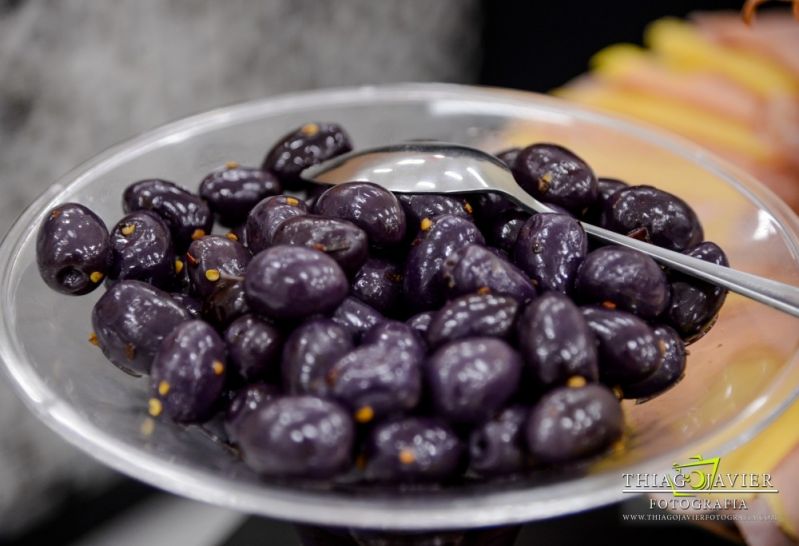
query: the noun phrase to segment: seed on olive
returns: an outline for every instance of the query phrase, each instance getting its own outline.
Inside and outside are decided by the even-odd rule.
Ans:
[[[225,382],[226,366],[226,349],[224,341],[210,325],[200,320],[191,320],[181,324],[164,338],[153,360],[151,372],[151,384],[153,393],[150,403],[150,415],[159,416],[162,411],[174,421],[184,423],[193,423],[206,421],[215,411],[217,402],[222,394]]]
[[[111,231],[110,238],[112,253],[112,265],[107,277],[112,281],[129,279],[142,281],[166,289],[175,282],[175,254],[169,228],[160,217],[149,211],[137,211],[129,214],[122,218]]]
[[[36,256],[38,268],[42,278],[49,287],[61,293],[71,295],[81,295],[86,294],[97,288],[108,273],[112,262],[112,249],[107,228],[101,219],[89,209],[81,205],[73,203],[65,203],[49,211],[40,225],[37,236]]]
[[[186,254],[190,282],[193,293],[203,299],[211,295],[221,278],[239,278],[244,275],[246,267],[250,260],[250,252],[240,243],[222,236],[208,235],[192,242]]]
[[[397,196],[404,210],[408,227],[409,237],[415,236],[421,228],[423,220],[446,214],[471,219],[472,207],[467,199],[438,194],[401,194]]]

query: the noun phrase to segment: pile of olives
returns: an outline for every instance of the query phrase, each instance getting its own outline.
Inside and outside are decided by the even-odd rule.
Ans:
[[[620,399],[648,400],[676,384],[686,371],[686,345],[704,335],[715,321],[726,291],[662,268],[645,254],[587,239],[578,218],[717,264],[728,265],[722,249],[706,240],[696,213],[680,198],[650,186],[631,186],[619,180],[598,178],[582,159],[561,146],[541,143],[500,153],[523,189],[554,208],[554,213],[532,214],[499,195],[397,195],[366,181],[323,187],[300,179],[302,169],[351,150],[349,135],[334,123],[308,123],[285,136],[268,153],[260,168],[229,162],[204,177],[196,194],[161,178],[134,182],[123,192],[124,217],[109,230],[98,216],[81,204],[65,203],[47,212],[38,234],[37,261],[44,282],[62,294],[83,295],[104,284],[106,289],[93,308],[91,340],[115,366],[135,376],[149,375],[152,396],[141,407],[153,417],[191,425],[222,418],[228,440],[251,468],[266,477],[331,480],[339,477],[377,483],[438,483],[518,474],[530,469],[583,461],[601,455],[622,440],[625,425]],[[215,222],[230,230],[213,235]]]

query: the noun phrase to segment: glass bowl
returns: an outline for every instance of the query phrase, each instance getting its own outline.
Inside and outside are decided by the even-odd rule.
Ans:
[[[642,406],[625,401],[629,426],[623,448],[598,461],[556,473],[537,473],[509,483],[449,486],[439,491],[330,490],[310,485],[265,482],[255,477],[224,445],[211,441],[204,430],[151,421],[146,416],[147,380],[133,379],[109,364],[89,342],[90,311],[101,290],[82,298],[66,297],[46,289],[35,267],[35,233],[45,211],[62,201],[78,201],[92,208],[111,226],[121,215],[121,191],[134,180],[157,176],[195,188],[207,171],[229,160],[258,165],[268,147],[285,132],[309,120],[336,120],[349,130],[357,147],[373,146],[422,137],[469,144],[491,151],[535,141],[554,141],[573,149],[593,166],[598,174],[657,186],[686,198],[703,219],[707,238],[721,244],[736,268],[799,285],[799,220],[771,192],[750,177],[692,145],[659,132],[543,96],[495,89],[416,84],[317,91],[288,95],[215,110],[165,126],[109,150],[62,178],[21,215],[0,249],[0,354],[8,375],[29,407],[48,425],[78,447],[119,471],[175,493],[251,513],[322,525],[411,530],[465,528],[515,523],[574,512],[622,499],[623,472],[661,472],[690,455],[716,456],[752,438],[796,398],[799,388],[799,329],[794,318],[736,296],[730,296],[713,331],[691,347],[686,379],[666,394]]]

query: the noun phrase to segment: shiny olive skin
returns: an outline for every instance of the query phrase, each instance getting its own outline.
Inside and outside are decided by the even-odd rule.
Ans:
[[[246,298],[243,280],[231,278],[232,279],[222,279],[216,283],[213,291],[203,302],[202,313],[203,319],[207,321],[221,329],[225,329],[232,321],[250,312],[250,308]]]
[[[690,206],[677,196],[650,186],[634,186],[618,190],[605,202],[599,224],[616,232],[627,234],[643,229],[642,239],[662,247],[677,251],[682,251],[698,244],[703,240],[703,229],[696,214]]]
[[[524,225],[520,231],[513,252],[513,262],[531,277],[536,288],[541,292],[549,290],[565,293],[571,292],[578,268],[587,254],[588,248],[587,236],[578,221],[565,214],[534,214]]]
[[[444,262],[442,269],[442,275],[446,286],[450,294],[455,296],[488,290],[491,294],[508,296],[514,298],[520,302],[528,301],[536,296],[536,291],[531,282],[524,272],[507,260],[483,246],[473,244],[465,246],[449,255]]]
[[[112,250],[107,229],[102,220],[88,208],[75,203],[66,203],[56,207],[48,212],[41,224],[37,236],[36,259],[40,274],[45,283],[54,290],[66,295],[81,295],[86,294],[97,288],[108,273],[112,263]]]
[[[521,312],[516,325],[520,352],[526,364],[528,373],[536,384],[548,388],[564,384],[572,377],[579,376],[590,382],[596,382],[599,377],[599,371],[596,340],[580,310],[568,297],[556,292],[547,292],[535,299]]]
[[[237,434],[238,444],[245,463],[258,473],[265,476],[316,479],[328,478],[347,468],[351,462],[355,432],[353,423],[347,411],[334,402],[311,396],[284,396],[262,405],[246,415],[239,423]]]
[[[278,195],[266,198],[258,203],[249,213],[245,226],[246,243],[251,252],[255,254],[271,246],[273,237],[282,223],[290,218],[308,214],[308,208],[304,201],[292,196]]]
[[[411,237],[415,236],[421,228],[421,223],[425,218],[429,219],[445,214],[471,219],[472,208],[466,199],[442,194],[400,194],[396,196],[402,205],[406,218],[408,234]]]
[[[364,333],[385,319],[379,312],[367,304],[354,297],[348,296],[342,302],[336,309],[332,316],[332,320],[347,330],[356,340],[361,338]]]
[[[152,397],[161,400],[164,414],[176,422],[185,423],[194,423],[206,421],[213,415],[224,388],[226,372],[226,344],[212,326],[200,320],[185,321],[175,328],[163,340],[153,360],[151,371]]]
[[[431,347],[437,347],[445,343],[460,339],[478,336],[508,337],[512,333],[519,305],[514,298],[489,294],[472,294],[459,297],[450,301],[434,314],[427,329],[426,338]]]
[[[209,297],[222,278],[238,278],[242,277],[251,257],[249,250],[240,243],[222,236],[208,235],[192,242],[186,254],[186,261],[192,293],[203,299]]]
[[[191,317],[191,318],[198,319],[202,318],[202,303],[191,295],[174,292],[169,294],[172,299],[181,305],[187,310]]]
[[[621,386],[623,391],[625,386],[643,380],[655,371],[662,357],[662,352],[652,329],[647,323],[630,313],[618,310],[612,310],[594,306],[582,308],[583,315],[598,342],[598,349],[600,380],[612,386]]]
[[[702,282],[674,272],[671,277],[671,303],[665,314],[665,318],[680,334],[683,338],[690,342],[696,341],[710,330],[726,298],[727,290],[721,287]],[[722,249],[712,242],[704,242],[683,252],[684,254],[713,263],[717,265],[729,266],[728,260]]]
[[[327,391],[326,375],[329,368],[334,362],[354,348],[352,336],[348,331],[328,318],[316,318],[303,323],[291,333],[284,344],[282,358],[282,375],[284,391],[290,394],[305,394],[324,395]]]
[[[377,258],[369,258],[354,276],[351,286],[351,291],[354,296],[384,314],[396,314],[402,305],[402,271],[400,267],[389,261]]]
[[[252,314],[248,314],[240,317],[233,321],[224,332],[224,339],[227,345],[230,371],[234,371],[242,378],[247,381],[266,380],[275,380],[279,379],[283,339],[283,334],[279,329],[270,323]]]
[[[234,162],[230,162],[208,174],[201,182],[199,188],[199,195],[206,201],[213,212],[218,215],[221,223],[226,226],[235,226],[244,222],[252,208],[263,199],[269,196],[280,194],[282,190],[281,184],[273,174],[259,168],[242,166]]]
[[[280,245],[271,247],[255,256],[250,262],[245,275],[244,288],[249,306],[256,312],[277,319],[301,319],[314,314],[331,312],[344,300],[349,290],[349,284],[345,274],[339,265],[329,256],[321,252],[304,247]]]
[[[520,231],[523,226],[531,216],[531,214],[518,208],[510,208],[500,212],[495,216],[487,220],[485,224],[481,226],[488,244],[501,249],[507,252],[512,252]]]
[[[126,213],[142,210],[149,210],[157,214],[166,222],[170,229],[175,247],[179,251],[186,248],[195,237],[211,233],[214,219],[208,204],[200,197],[171,182],[159,179],[150,179],[137,182],[129,186],[123,194],[123,208]]]
[[[523,470],[527,465],[525,430],[529,411],[525,406],[514,405],[504,409],[499,415],[475,428],[472,432],[469,439],[469,457],[471,470],[481,476],[496,476],[509,474]]]
[[[273,236],[272,241],[274,245],[288,245],[305,246],[325,253],[335,260],[348,275],[353,275],[364,263],[368,257],[369,249],[369,243],[366,233],[354,224],[346,220],[313,215],[306,215],[287,219],[282,223]]]
[[[432,220],[432,225],[422,235],[420,242],[413,246],[406,261],[403,283],[406,302],[410,308],[419,311],[432,309],[440,306],[444,300],[444,282],[441,273],[445,259],[453,252],[471,243],[484,244],[484,239],[477,227],[470,220],[450,215],[442,215]]]
[[[302,185],[301,172],[306,168],[353,150],[349,135],[337,123],[317,122],[310,122],[284,135],[268,152],[262,164],[262,168],[276,175],[286,187],[297,187]]]
[[[418,358],[424,357],[427,349],[426,344],[418,330],[407,324],[402,322],[391,320],[384,320],[371,328],[364,334],[361,341],[362,345],[383,345],[392,348],[396,350],[408,352]]]
[[[435,419],[412,417],[381,423],[372,430],[367,443],[365,475],[367,479],[378,482],[396,483],[421,482],[435,482],[454,477],[460,469],[464,450],[459,439],[452,429],[445,424]]]
[[[224,419],[224,428],[230,442],[237,443],[238,431],[240,424],[248,415],[256,410],[263,405],[277,398],[281,395],[279,388],[273,385],[260,382],[245,385],[237,391],[227,408]]]
[[[427,332],[433,316],[435,315],[435,311],[427,311],[415,315],[409,318],[406,323],[422,335],[426,337]]]
[[[514,209],[518,209],[518,205],[503,194],[492,192],[482,192],[475,194],[468,194],[469,198],[474,210],[473,215],[477,223],[481,226],[486,226],[498,215],[507,210]]]
[[[425,365],[426,379],[436,413],[451,422],[461,424],[474,424],[482,422],[496,414],[510,399],[517,389],[522,369],[522,359],[512,347],[502,340],[489,337],[472,337],[451,342],[443,346],[430,356]]]
[[[412,409],[418,404],[422,390],[422,378],[421,367],[423,355],[411,350],[403,350],[402,345],[387,341],[377,344],[365,344],[340,357],[327,372],[328,394],[352,411],[356,422],[364,424]]]
[[[512,171],[519,185],[531,195],[544,202],[560,206],[572,212],[579,213],[594,203],[598,196],[597,179],[589,165],[572,152],[560,146],[546,143],[541,143],[529,146],[520,151],[513,163]]]
[[[594,203],[586,212],[583,216],[585,220],[591,223],[599,224],[602,211],[609,199],[618,191],[629,186],[628,184],[620,180],[612,178],[598,178],[597,182],[598,192],[597,200]]]
[[[525,429],[525,434],[529,451],[536,460],[553,464],[574,461],[596,454],[608,448],[621,437],[623,429],[623,415],[619,402],[609,389],[599,384],[592,384],[577,388],[558,387],[545,394],[531,410]]]
[[[634,398],[648,400],[661,394],[675,385],[683,378],[686,365],[686,357],[685,344],[676,331],[669,326],[659,325],[654,328],[654,334],[658,343],[664,347],[663,356],[656,370],[649,376],[639,382],[625,386],[623,393],[624,398]]]
[[[316,201],[314,208],[315,213],[325,216],[339,218],[351,221],[366,232],[372,245],[379,247],[390,246],[401,242],[405,236],[406,228],[406,217],[402,206],[394,194],[380,186],[366,182],[352,182],[334,186],[325,191]]]
[[[579,267],[575,283],[575,293],[580,300],[587,303],[610,303],[617,308],[631,312],[644,319],[653,319],[661,314],[669,304],[670,291],[666,275],[657,263],[650,257],[635,250],[613,245],[601,247],[589,253]]]
[[[515,161],[522,149],[518,147],[514,147],[512,148],[506,149],[496,153],[496,157],[501,161],[506,164],[509,169],[512,168]]]
[[[110,287],[96,303],[92,312],[92,324],[98,343],[104,354],[112,363],[126,372],[136,375],[149,373],[153,358],[165,336],[180,323],[191,319],[189,312],[179,303],[172,299],[168,293],[140,281],[126,280],[117,283]]]
[[[140,280],[164,289],[175,283],[175,253],[168,225],[159,216],[149,211],[137,211],[124,216],[112,229],[110,235],[112,258],[112,265],[108,273],[108,279],[112,281],[128,279]]]

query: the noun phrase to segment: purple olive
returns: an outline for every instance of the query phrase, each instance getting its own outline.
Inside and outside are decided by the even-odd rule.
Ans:
[[[529,146],[520,151],[513,163],[512,171],[519,185],[532,196],[545,202],[554,204],[576,213],[580,213],[595,202],[598,194],[596,177],[588,164],[572,152],[558,145],[543,143]]]
[[[169,293],[170,297],[185,308],[193,319],[198,319],[202,318],[202,303],[190,295],[182,293]]]
[[[226,372],[226,348],[224,342],[216,331],[208,324],[200,320],[192,320],[183,323],[173,329],[171,333],[164,338],[153,360],[151,372],[151,385],[153,394],[149,404],[149,411],[152,416],[158,416],[163,413],[176,422],[187,423],[206,422],[213,414],[224,389]]]
[[[329,478],[347,468],[351,462],[354,439],[354,425],[346,410],[333,402],[310,396],[284,396],[257,407],[240,421],[237,434],[238,442],[245,463],[263,476],[315,479]]]
[[[558,387],[543,396],[530,413],[525,429],[527,444],[530,452],[535,459],[547,463],[563,463],[578,460],[598,453],[608,448],[621,437],[623,426],[623,415],[619,402],[611,391],[602,385],[592,384],[576,388],[566,387]]]
[[[669,323],[689,342],[694,342],[707,333],[713,325],[727,294],[727,290],[721,287],[702,282],[686,276],[674,273],[671,279],[671,303],[666,312],[666,317]],[[728,260],[722,249],[712,242],[704,242],[683,252],[685,254],[717,265],[728,266]]]
[[[485,247],[479,245],[471,244],[458,249],[447,257],[442,268],[442,276],[451,295],[459,295],[487,291],[493,294],[508,296],[514,298],[520,302],[528,301],[536,296],[536,291],[527,275],[514,265]]]
[[[407,324],[426,338],[427,333],[430,324],[435,313],[434,311],[426,311],[413,316],[406,321]]]
[[[250,414],[255,411],[263,405],[275,399],[280,396],[280,391],[276,386],[263,383],[253,383],[244,386],[236,392],[225,413],[224,428],[230,442],[237,443],[238,432],[241,422]]]
[[[474,210],[473,215],[479,226],[487,226],[493,219],[506,210],[518,210],[518,205],[503,194],[491,192],[481,192],[481,193],[470,195],[471,202]]]
[[[685,345],[678,333],[668,326],[661,325],[654,328],[654,334],[659,345],[661,345],[663,356],[658,366],[652,374],[638,383],[626,385],[622,392],[625,398],[636,398],[640,401],[648,400],[661,394],[675,385],[683,378],[686,365],[686,356]]]
[[[307,123],[285,135],[269,150],[262,164],[262,168],[275,174],[283,184],[289,187],[297,187],[302,185],[301,173],[306,168],[353,150],[349,135],[338,124],[321,122]]]
[[[703,229],[696,214],[690,206],[681,199],[669,193],[650,186],[633,186],[616,191],[605,203],[600,221],[602,227],[626,234],[638,234],[639,238],[675,251],[682,251],[700,243],[703,238]]]
[[[401,242],[405,236],[406,228],[406,220],[404,211],[396,196],[381,186],[366,182],[352,182],[331,187],[318,198],[315,204],[314,211],[318,214],[325,216],[339,218],[351,221],[366,232],[372,245],[379,247],[390,246]]]
[[[396,349],[396,350],[408,352],[417,357],[421,358],[425,355],[427,348],[426,344],[419,332],[411,326],[402,322],[391,320],[386,320],[377,324],[368,330],[363,336],[361,341],[363,345],[382,345]]]
[[[551,290],[567,294],[572,288],[578,268],[587,254],[588,244],[586,234],[578,221],[566,214],[534,214],[521,229],[513,251],[513,259],[515,264],[528,274],[539,291]]]
[[[529,411],[525,406],[509,406],[496,417],[484,423],[472,431],[469,440],[470,468],[480,476],[495,476],[509,474],[523,470],[527,465],[525,430]]]
[[[276,245],[286,245],[305,246],[325,253],[338,262],[342,269],[350,275],[354,274],[364,263],[368,257],[369,243],[366,233],[351,222],[342,219],[311,215],[306,215],[287,219],[279,226],[272,239],[272,243]]]
[[[597,200],[586,212],[583,216],[585,220],[590,223],[599,224],[602,212],[606,204],[615,193],[622,189],[630,186],[621,180],[610,178],[599,178],[597,182],[598,192]]]
[[[488,219],[485,224],[481,226],[486,238],[488,244],[510,253],[512,252],[519,234],[524,225],[531,216],[531,214],[518,208],[509,208]]]
[[[602,303],[631,312],[644,319],[653,319],[661,314],[669,304],[670,291],[666,276],[658,264],[651,257],[632,249],[610,245],[601,247],[588,254],[578,270],[575,282],[575,292],[582,301],[589,303]]]
[[[311,319],[294,330],[284,344],[282,358],[282,373],[284,390],[290,394],[309,394],[322,395],[327,392],[326,374],[331,365],[342,356],[352,350],[354,346],[351,334],[346,330],[328,318]]]
[[[662,359],[662,351],[650,326],[639,318],[627,312],[591,306],[582,309],[584,318],[597,339],[600,377],[601,381],[614,386],[624,386],[643,380],[654,372]]]
[[[225,237],[213,235],[209,235],[193,241],[189,247],[186,256],[186,260],[192,292],[202,299],[209,297],[220,281],[225,278],[241,278],[251,258],[250,252],[240,243]]]
[[[243,280],[236,278],[221,279],[216,285],[211,293],[203,302],[202,315],[205,320],[223,330],[234,320],[250,312],[246,297]]]
[[[230,369],[247,381],[253,381],[261,379],[276,380],[280,375],[280,365],[283,336],[278,328],[266,321],[253,315],[243,315],[232,322],[223,334],[227,345]]]
[[[473,294],[459,297],[449,302],[433,315],[427,330],[427,340],[431,347],[437,347],[443,344],[454,340],[478,336],[508,337],[512,332],[519,305],[515,299],[508,297],[489,294]]]
[[[65,203],[49,211],[40,226],[37,237],[36,255],[38,268],[42,278],[49,287],[61,293],[71,295],[81,295],[86,294],[97,288],[108,273],[112,263],[112,250],[106,226],[98,216],[86,207],[73,203]]]
[[[348,331],[352,335],[354,339],[359,339],[368,330],[385,319],[378,311],[354,297],[348,296],[342,302],[336,309],[332,316],[332,320]]]
[[[402,270],[392,262],[377,258],[369,258],[355,275],[351,286],[352,294],[385,315],[397,313],[402,304]]]
[[[466,199],[442,194],[401,194],[397,196],[405,213],[409,237],[413,237],[420,231],[423,220],[446,214],[471,219],[472,207]]]
[[[245,221],[251,209],[263,199],[269,196],[280,194],[282,190],[280,183],[274,175],[259,168],[241,166],[235,162],[228,162],[223,166],[214,170],[203,179],[199,188],[199,194],[208,204],[213,212],[219,216],[222,224],[228,226],[238,225]]]
[[[329,394],[351,410],[356,423],[366,424],[393,414],[397,414],[413,409],[419,401],[422,389],[421,365],[423,356],[416,351],[403,349],[403,345],[386,340],[382,343],[362,345],[341,357],[332,365],[327,374]]]
[[[112,266],[107,277],[112,281],[129,279],[142,281],[166,289],[175,282],[176,268],[176,257],[168,226],[159,216],[149,211],[138,211],[129,214],[122,218],[111,231],[110,238],[113,260]]]
[[[438,349],[428,360],[425,366],[427,382],[433,403],[439,415],[452,422],[460,424],[472,424],[484,421],[499,411],[517,390],[522,368],[522,360],[516,351],[502,340],[488,337],[475,337],[451,342]]]
[[[309,248],[281,245],[268,248],[255,256],[248,266],[244,282],[244,288],[249,306],[257,313],[261,313],[276,319],[300,319],[318,313],[326,313],[334,310],[346,298],[349,288],[349,284],[343,271],[335,261],[324,253]]]
[[[441,272],[446,256],[471,243],[484,244],[483,235],[472,222],[463,218],[450,215],[444,215],[433,219],[423,232],[420,242],[410,250],[406,264],[404,275],[404,291],[407,305],[412,308],[420,311],[439,307],[444,299],[444,282]]]
[[[160,216],[169,226],[176,249],[180,251],[188,247],[191,241],[210,233],[213,226],[213,216],[207,203],[198,196],[171,182],[159,179],[150,179],[137,182],[129,186],[123,194],[123,205],[126,213],[142,210],[149,210]]]
[[[589,382],[598,381],[599,375],[596,341],[580,310],[568,297],[556,292],[547,292],[531,302],[521,314],[517,322],[517,329],[520,352],[525,361],[528,371],[536,384],[547,388],[564,384],[570,379],[578,375]]]
[[[105,356],[114,364],[126,372],[136,375],[149,373],[152,361],[163,339],[179,324],[191,318],[189,312],[180,304],[172,299],[169,294],[140,281],[127,280],[116,283],[96,302],[92,314],[92,323],[97,341]]]
[[[506,149],[496,153],[495,156],[501,161],[506,164],[509,169],[512,168],[515,161],[522,149],[518,147],[511,147],[513,148]]]
[[[258,203],[250,212],[247,218],[245,229],[246,243],[251,252],[255,254],[267,248],[273,244],[273,237],[282,223],[290,218],[304,215],[308,213],[308,209],[304,201],[292,196],[278,195],[266,198]]]
[[[416,482],[435,482],[453,477],[460,469],[463,450],[460,440],[448,426],[436,420],[412,417],[380,424],[372,430],[367,443],[367,459],[365,473],[367,479],[379,482],[399,483]]]

